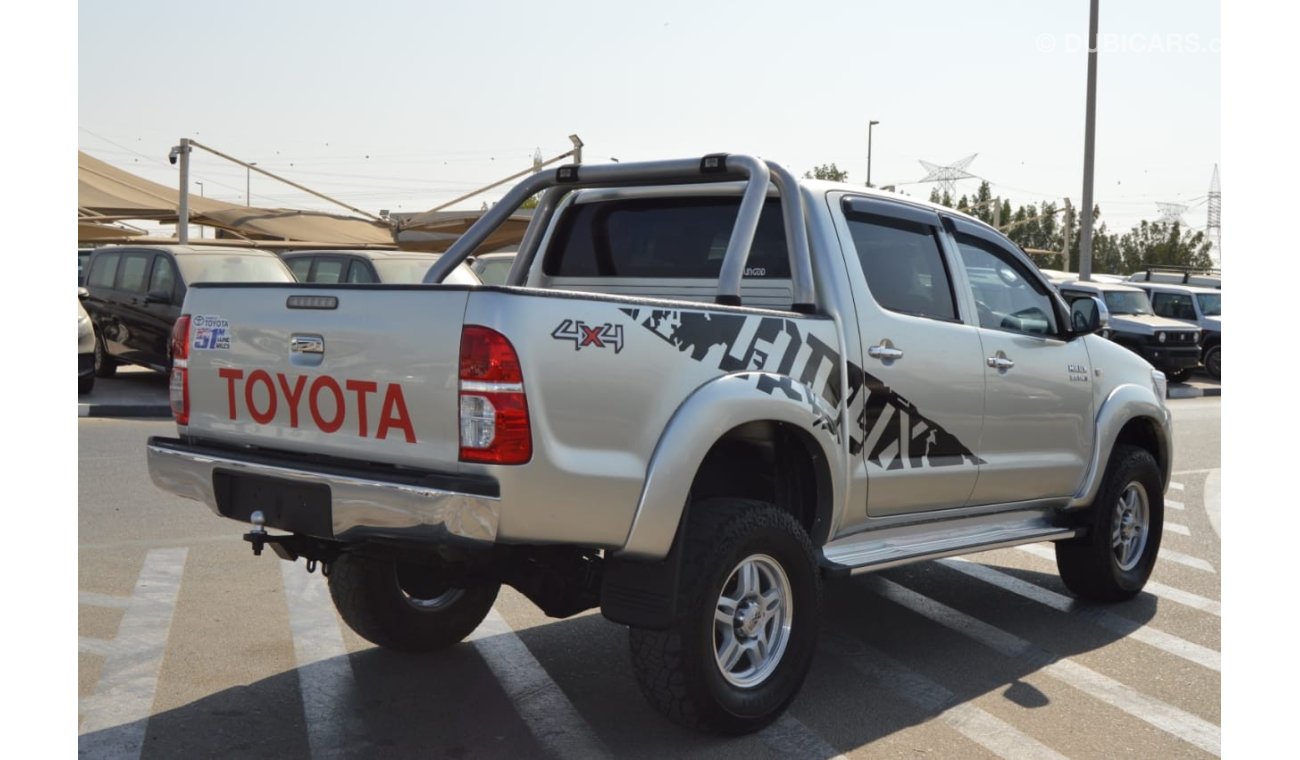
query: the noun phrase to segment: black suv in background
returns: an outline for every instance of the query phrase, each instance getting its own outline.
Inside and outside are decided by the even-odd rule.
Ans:
[[[95,249],[90,259],[82,299],[95,327],[95,374],[99,377],[111,377],[120,363],[135,364],[163,372],[170,371],[170,332],[180,313],[188,285],[198,282],[291,282],[295,279],[283,262],[273,253],[255,249],[164,245],[160,246],[116,246]]]

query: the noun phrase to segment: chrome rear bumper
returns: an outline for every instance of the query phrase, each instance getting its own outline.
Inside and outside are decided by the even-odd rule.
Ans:
[[[171,439],[151,438],[147,446],[148,469],[154,484],[163,490],[207,504],[216,514],[221,514],[214,488],[213,472],[221,470],[239,475],[251,475],[326,485],[330,489],[333,536],[323,538],[351,539],[372,536],[434,540],[443,535],[481,542],[495,542],[499,519],[499,499],[420,484],[334,473],[309,464],[256,461],[256,456],[242,457],[237,453],[218,452]]]

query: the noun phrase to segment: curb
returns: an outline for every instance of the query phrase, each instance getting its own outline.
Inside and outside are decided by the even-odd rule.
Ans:
[[[170,406],[154,404],[112,404],[78,403],[78,417],[154,418],[169,418],[173,415]]]
[[[1221,387],[1211,388],[1185,387],[1170,387],[1167,392],[1167,399],[1180,399],[1204,397],[1221,397]]]

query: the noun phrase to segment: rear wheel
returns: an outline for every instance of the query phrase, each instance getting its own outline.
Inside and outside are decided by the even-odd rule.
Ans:
[[[102,339],[97,333],[95,340],[94,357],[94,375],[97,377],[106,378],[113,377],[116,371],[118,365],[117,361],[108,355]]]
[[[90,393],[93,389],[95,379],[96,375],[92,372],[85,375],[80,375],[78,379],[79,379],[78,389],[79,395],[84,395]]]
[[[1153,569],[1161,541],[1163,522],[1163,482],[1159,468],[1149,451],[1132,446],[1118,445],[1112,455],[1105,478],[1090,513],[1085,537],[1055,543],[1059,574],[1066,586],[1078,596],[1099,601],[1119,601],[1131,598],[1141,591]]]
[[[676,619],[666,631],[631,628],[629,638],[635,674],[643,694],[664,716],[684,725],[738,735],[759,730],[777,718],[793,700],[810,667],[817,631],[820,600],[820,580],[811,543],[803,529],[790,515],[762,502],[728,498],[703,501],[690,506]]]
[[[478,626],[491,609],[499,590],[499,583],[463,588],[439,583],[425,567],[400,565],[389,559],[343,554],[330,564],[329,587],[333,601],[341,617],[359,635],[384,648],[409,652],[431,652],[448,647],[464,639]]]

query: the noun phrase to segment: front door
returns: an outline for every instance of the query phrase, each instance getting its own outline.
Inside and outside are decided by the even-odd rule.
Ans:
[[[1070,496],[1078,489],[1092,453],[1093,429],[1093,368],[1082,340],[1067,340],[1063,311],[1026,259],[995,234],[966,220],[949,219],[978,317],[985,378],[984,424],[976,451],[982,461],[979,480],[969,503],[978,505]]]

